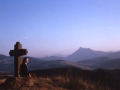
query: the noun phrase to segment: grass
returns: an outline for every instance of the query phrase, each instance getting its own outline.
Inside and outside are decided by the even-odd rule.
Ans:
[[[66,69],[68,71],[64,72],[65,69],[63,68],[64,69],[55,69],[47,70],[43,72],[42,71],[34,72],[35,73],[34,76],[36,77],[28,78],[15,78],[13,77],[7,78],[6,82],[3,84],[1,85],[5,86],[0,89],[5,89],[5,90],[9,89],[14,90],[119,90],[120,84],[118,81],[116,85],[116,82],[112,80],[115,78],[111,77],[106,79],[106,77],[109,77],[110,75],[108,76],[104,74],[106,73],[101,72],[105,77],[101,76],[103,77],[101,78],[98,76],[97,75],[98,73],[101,77],[100,70],[97,74],[92,71],[84,71],[86,72],[80,70],[80,71],[75,68],[70,69]],[[113,86],[110,85],[112,84]],[[109,82],[111,83],[108,83]]]
[[[55,76],[57,77],[52,76],[54,77],[40,78],[42,77],[30,78],[17,78],[13,81],[8,83],[10,84],[7,84],[7,88],[5,85],[5,89],[20,90],[111,90],[107,87],[105,87],[98,83],[96,84],[89,81],[83,80],[80,78],[73,78],[61,76]]]

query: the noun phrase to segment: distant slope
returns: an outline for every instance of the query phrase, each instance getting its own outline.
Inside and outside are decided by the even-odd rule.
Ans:
[[[96,58],[87,60],[80,61],[76,63],[80,64],[90,67],[91,69],[95,69],[100,68],[113,70],[114,69],[120,69],[120,58],[112,59],[113,58],[104,57],[100,57]]]
[[[7,56],[3,55],[0,55],[0,71],[5,72],[13,72],[14,68],[14,57]],[[28,66],[30,70],[31,69],[34,67],[29,67],[29,66],[33,65],[34,66],[44,61],[45,60],[40,60],[39,58],[29,57],[28,55],[29,61]]]
[[[13,70],[13,61],[14,63],[13,59],[12,61],[13,57],[11,57],[0,54],[0,71],[5,72],[12,72]]]
[[[119,58],[120,58],[120,51],[116,52],[114,52],[104,56],[105,57],[114,58],[112,59]]]
[[[65,60],[65,58],[64,57],[56,56],[46,56],[48,57],[43,57],[40,59],[45,60]]]
[[[92,68],[90,69],[94,69],[99,68],[99,66],[98,68],[99,64],[103,63],[103,62],[111,60],[111,58],[105,57],[99,57],[91,59],[90,59],[79,61],[76,63],[80,64],[90,67]]]
[[[78,61],[82,60],[95,58],[98,57],[104,56],[108,54],[110,54],[110,52],[109,52],[95,51],[88,48],[81,48],[83,47],[80,48],[72,54],[67,57],[67,60],[72,61]]]
[[[53,60],[51,61],[47,61],[40,63],[39,64],[34,66],[30,66],[30,67],[34,67],[34,71],[36,69],[43,69],[56,68],[70,67],[75,67],[83,69],[92,69],[84,65],[71,62],[70,62],[63,60]]]
[[[116,59],[114,59],[100,63],[98,66],[98,68],[111,69],[111,70],[116,69],[120,69],[120,58]]]
[[[54,56],[66,58],[67,56],[68,55],[57,54],[55,54],[51,56]]]
[[[63,60],[65,59],[62,57],[51,56],[51,61],[49,56],[49,62],[47,59],[45,60],[41,58],[37,58],[31,57],[28,56],[29,60],[28,66],[29,70],[42,69],[54,68],[71,67],[76,67],[84,69],[94,69],[98,68],[113,69],[118,69],[120,68],[119,66],[120,64],[119,59],[114,59],[116,58],[120,58],[120,52],[111,53],[109,52],[94,51],[94,50],[84,48],[80,48],[80,49],[76,51],[76,52],[72,54],[67,57],[67,60]],[[14,61],[14,57],[7,56],[0,54],[0,71],[11,72],[13,72],[14,66],[13,68]],[[73,62],[73,60],[75,61],[79,61],[77,62]],[[96,57],[99,56],[101,57]],[[96,58],[93,58],[94,57]]]
[[[56,68],[71,67],[76,67],[84,69],[89,69],[91,68],[84,66],[86,65],[82,65],[75,63],[63,60],[50,60],[52,61],[43,60],[39,58],[29,57],[28,55],[29,60],[28,65],[28,69],[31,70],[41,69]],[[14,68],[14,58],[9,56],[1,55],[0,56],[0,71],[9,72],[13,72]]]

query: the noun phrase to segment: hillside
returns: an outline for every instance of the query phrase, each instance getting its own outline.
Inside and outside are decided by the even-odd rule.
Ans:
[[[33,77],[31,78],[21,78],[7,77],[7,80],[4,82],[0,84],[0,89],[4,89],[6,90],[10,89],[15,90],[119,90],[120,86],[120,70],[109,70],[99,69],[92,71],[84,70],[77,68],[58,68],[54,69],[50,69],[40,70],[36,70],[29,72],[31,73]]]
[[[14,57],[7,56],[3,55],[0,55],[0,72],[13,72],[14,66]],[[39,65],[39,63],[43,63],[41,62],[45,61],[38,58],[30,57],[28,55],[29,61],[29,65],[30,67],[29,68],[31,71],[32,67],[30,66],[35,65]]]
[[[96,69],[101,67],[99,66],[100,64],[113,59],[106,57],[98,57],[96,58],[90,59],[79,61],[76,63],[80,64],[90,67],[92,69]]]
[[[79,64],[74,62],[71,62],[63,60],[53,60],[51,61],[45,61],[41,63],[38,64],[40,65],[34,65],[36,66],[33,65],[28,67],[34,67],[34,71],[36,69],[45,69],[54,68],[58,68],[71,67],[75,67],[83,69],[92,69],[90,68],[86,65]]]
[[[44,60],[40,58],[28,57],[29,58],[28,69],[31,70],[44,69],[55,68],[70,67],[76,67],[84,69],[90,69],[90,68],[84,65],[81,65],[74,62],[71,62],[63,60],[58,60],[60,59],[56,60],[52,60],[50,61]],[[14,67],[13,63],[14,65],[14,58],[12,57],[7,56],[3,55],[0,55],[1,60],[0,61],[0,72],[13,72]]]
[[[112,53],[111,53],[104,56],[104,57],[108,57],[114,59],[116,58],[120,58],[120,51]]]
[[[94,69],[100,68],[113,70],[114,69],[120,69],[120,58],[112,59],[113,58],[103,57],[98,57],[96,58],[90,59],[77,62],[78,64],[83,65],[87,67],[91,67],[89,68]]]
[[[118,58],[114,59],[100,63],[97,67],[107,69],[111,69],[109,70],[116,69],[120,69],[120,58],[116,59]]]
[[[39,59],[46,60],[64,60],[65,58],[64,57],[56,56],[47,56],[49,57],[44,57]]]
[[[71,67],[77,67],[83,69],[91,70],[99,68],[110,69],[120,69],[119,64],[120,64],[119,60],[117,62],[115,58],[118,58],[119,59],[120,53],[120,52],[113,52],[115,53],[108,54],[100,57],[96,57],[91,59],[87,59],[81,60],[77,62],[69,60],[64,60],[60,59],[54,60],[45,60],[40,58],[30,57],[28,55],[29,60],[28,67],[29,70],[46,69],[52,68],[56,68]],[[7,56],[0,54],[0,72],[13,72],[14,67],[13,62],[14,64],[14,57]],[[87,58],[89,58],[89,54],[88,57],[85,52],[87,51],[88,51],[92,52],[91,51],[95,53],[97,51],[94,51],[90,49],[86,49],[80,48],[80,51],[83,50],[81,51],[85,53],[82,54],[86,55]],[[75,58],[80,58],[81,56],[77,57]],[[98,50],[97,54],[99,52]],[[58,58],[57,56],[56,58]],[[114,66],[113,64],[114,62]]]
[[[78,85],[82,82],[79,82],[79,80],[80,80],[86,83],[87,84],[89,83],[90,86],[92,85],[92,86],[97,88],[95,89],[89,89],[92,87],[89,87],[90,88],[86,90],[100,90],[103,86],[104,88],[104,89],[103,89],[101,90],[110,90],[110,89],[112,90],[119,90],[120,86],[119,87],[120,83],[120,70],[111,70],[97,69],[92,71],[79,69],[80,68],[57,68],[59,69],[55,68],[57,69],[40,70],[31,71],[31,73],[35,73],[37,76],[42,77],[48,77],[59,76],[68,77],[73,81],[70,83],[75,83],[71,85],[75,85],[76,86],[71,86],[71,90],[81,90],[79,89],[73,89],[76,88],[80,88],[82,87]],[[105,87],[106,88],[110,88],[109,89],[105,89]]]

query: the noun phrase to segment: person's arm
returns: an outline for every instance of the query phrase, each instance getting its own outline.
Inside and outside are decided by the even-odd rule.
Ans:
[[[31,76],[28,71],[27,64],[26,67],[26,74],[28,77],[32,77]]]

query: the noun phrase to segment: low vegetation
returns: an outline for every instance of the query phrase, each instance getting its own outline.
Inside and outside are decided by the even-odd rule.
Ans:
[[[118,90],[120,89],[120,85],[119,70],[112,71],[100,69],[93,71],[83,70],[76,68],[60,68],[56,69],[52,69],[40,70],[31,71],[33,77],[31,78],[21,78],[7,77],[7,80],[3,83],[1,83],[1,89],[10,90],[10,89],[13,90]]]

